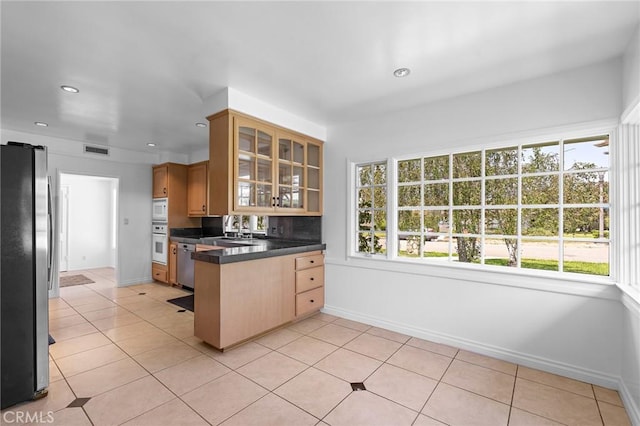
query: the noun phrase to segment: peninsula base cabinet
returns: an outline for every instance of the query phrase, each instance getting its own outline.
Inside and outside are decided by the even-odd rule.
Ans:
[[[318,310],[323,307],[324,293],[324,268],[322,260],[324,255],[319,251],[223,264],[218,264],[199,261],[195,262],[194,332],[196,337],[221,350],[247,340]],[[301,271],[296,265],[308,258],[312,259],[314,267],[312,273],[307,273],[306,281],[312,285],[298,285],[297,280]]]

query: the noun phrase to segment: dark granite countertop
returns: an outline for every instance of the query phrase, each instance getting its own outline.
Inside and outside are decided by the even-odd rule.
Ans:
[[[172,241],[186,243],[212,245],[224,248],[212,250],[196,252],[192,253],[191,257],[196,260],[211,263],[222,264],[266,258],[326,249],[326,244],[317,242],[305,241],[298,241],[275,239],[261,239],[257,238],[249,239],[226,238],[214,237],[194,239],[180,237],[184,241],[177,241],[178,238],[172,237]]]

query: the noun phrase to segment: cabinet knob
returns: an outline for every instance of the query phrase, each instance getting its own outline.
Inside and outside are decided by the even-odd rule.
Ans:
[[[165,188],[163,188],[163,193],[166,194],[167,193],[167,189]]]
[[[275,207],[276,205],[276,197],[272,197],[272,207]]]
[[[202,211],[204,212],[206,208],[206,207],[204,204],[202,207]]]
[[[314,260],[310,260],[310,263],[313,264],[314,262]]]
[[[314,303],[314,299],[312,299],[311,298],[310,303]]]
[[[314,281],[314,278],[312,277],[311,276],[310,281]]]

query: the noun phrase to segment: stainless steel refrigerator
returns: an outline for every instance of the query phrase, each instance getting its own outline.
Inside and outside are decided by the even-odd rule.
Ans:
[[[35,399],[46,395],[49,382],[48,345],[48,292],[51,280],[53,224],[51,210],[51,200],[47,172],[47,152],[45,147],[19,143],[10,142],[0,146],[0,181],[1,197],[0,212],[1,262],[0,266],[1,344],[0,348],[1,386],[0,400],[2,409],[23,401]]]

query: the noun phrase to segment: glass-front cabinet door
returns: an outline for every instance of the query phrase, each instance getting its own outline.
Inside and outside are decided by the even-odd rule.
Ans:
[[[289,134],[278,133],[278,189],[276,201],[276,210],[299,211],[304,212],[306,203],[305,196],[305,188],[306,182],[305,175],[306,153],[306,143]]]
[[[275,205],[274,182],[273,176],[274,164],[274,132],[252,120],[237,117],[234,122],[236,159],[235,168],[234,209],[238,211],[272,211]]]
[[[311,142],[307,142],[306,146],[307,150],[307,160],[306,167],[307,177],[306,182],[307,196],[306,211],[311,214],[320,214],[322,210],[322,145]]]

